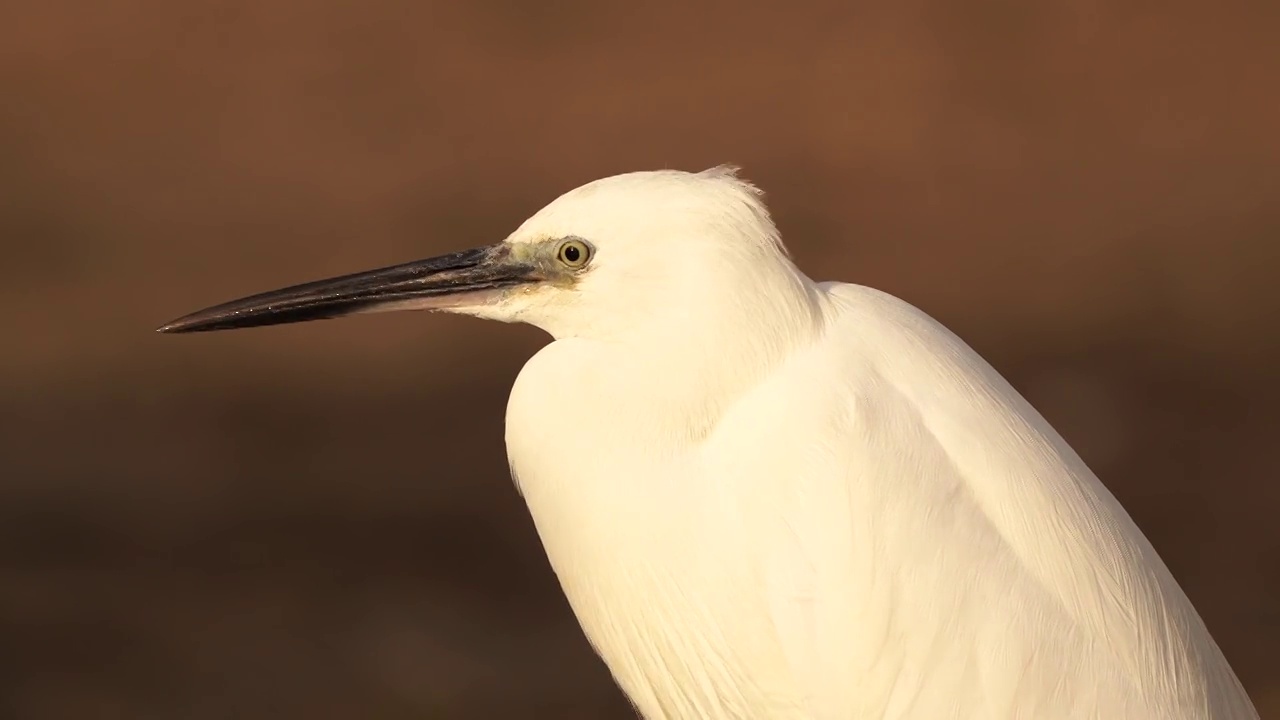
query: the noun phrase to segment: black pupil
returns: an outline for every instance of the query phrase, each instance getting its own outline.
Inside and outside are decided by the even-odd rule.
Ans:
[[[563,255],[565,260],[572,263],[577,262],[581,256],[581,251],[576,245],[567,245],[563,250]]]

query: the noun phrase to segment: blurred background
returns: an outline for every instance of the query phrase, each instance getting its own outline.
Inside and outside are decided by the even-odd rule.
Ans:
[[[1280,6],[1273,2],[932,0],[734,4],[352,0],[45,0],[0,8],[0,718],[628,718],[630,710],[578,631],[507,474],[502,436],[506,394],[521,364],[547,339],[535,330],[456,317],[395,314],[205,336],[157,336],[152,328],[180,314],[251,292],[499,240],[545,203],[580,183],[623,171],[736,163],[763,188],[797,262],[814,276],[868,284],[902,296],[945,322],[994,363],[1062,431],[1133,514],[1192,598],[1266,718],[1280,719],[1280,456],[1274,443],[1280,430],[1280,91]]]

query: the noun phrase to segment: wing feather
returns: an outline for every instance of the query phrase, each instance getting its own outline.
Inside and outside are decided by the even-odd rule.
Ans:
[[[764,496],[787,500],[753,512],[776,514],[783,535],[758,538],[776,631],[815,718],[1123,718],[1127,720],[1257,720],[1256,711],[1195,610],[1147,539],[1077,454],[1002,377],[955,335],[917,309],[889,295],[860,286],[825,284],[834,311],[823,346],[795,363],[770,402],[822,403],[829,410],[786,434],[810,460],[802,473],[779,468],[774,474],[785,487]],[[805,396],[819,386],[825,398]],[[824,373],[828,382],[812,382],[815,373]]]

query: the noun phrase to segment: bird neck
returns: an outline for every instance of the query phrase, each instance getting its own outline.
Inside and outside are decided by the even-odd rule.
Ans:
[[[821,332],[820,290],[797,269],[756,280],[749,293],[715,293],[716,302],[690,303],[670,313],[654,315],[653,321],[615,341],[620,361],[610,382],[628,385],[637,377],[662,378],[642,394],[628,391],[625,397],[654,409],[644,415],[663,425],[653,429],[672,439],[684,442],[702,440],[716,427],[727,408],[743,394],[763,380],[798,348],[811,343]]]

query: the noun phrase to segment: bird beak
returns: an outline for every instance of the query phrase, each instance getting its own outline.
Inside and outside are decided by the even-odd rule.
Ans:
[[[515,257],[511,246],[501,243],[423,260],[298,285],[251,296],[210,307],[175,320],[157,329],[162,333],[188,333],[302,322],[348,315],[396,310],[439,310],[477,304],[502,290],[542,280],[536,264],[521,261]]]

